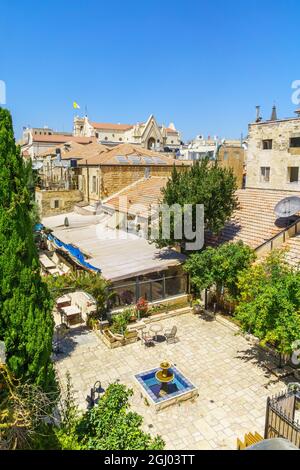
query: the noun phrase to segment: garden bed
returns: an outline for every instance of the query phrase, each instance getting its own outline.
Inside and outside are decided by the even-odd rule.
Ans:
[[[126,333],[123,337],[123,338],[118,339],[112,334],[111,334],[109,329],[106,329],[101,332],[99,330],[95,330],[96,335],[97,335],[108,348],[112,349],[128,345],[129,344],[135,343],[139,339],[137,330],[131,330]]]

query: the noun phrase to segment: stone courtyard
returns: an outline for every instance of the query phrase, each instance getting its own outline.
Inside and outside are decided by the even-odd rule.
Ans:
[[[92,330],[80,329],[73,329],[62,343],[62,353],[55,357],[56,367],[60,380],[64,383],[66,371],[70,372],[76,398],[81,408],[86,408],[87,404],[86,398],[95,382],[99,380],[104,390],[111,382],[118,381],[133,389],[132,408],[144,417],[144,429],[152,434],[160,434],[166,442],[166,450],[213,449],[235,449],[237,437],[243,438],[245,433],[257,431],[263,435],[266,403],[266,397],[285,389],[285,383],[272,375],[259,359],[257,349],[241,335],[228,326],[218,321],[208,321],[190,313],[159,322],[163,329],[177,325],[179,342],[170,345],[164,341],[155,343],[154,347],[145,347],[140,341],[117,349],[108,349]],[[141,394],[141,390],[134,377],[139,372],[158,367],[163,360],[167,360],[178,367],[183,373],[198,389],[199,395],[196,399],[171,406],[158,412],[146,404]]]

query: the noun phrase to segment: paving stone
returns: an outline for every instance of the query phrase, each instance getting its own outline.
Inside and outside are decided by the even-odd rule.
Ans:
[[[236,437],[242,438],[247,431],[263,433],[266,400],[269,395],[284,390],[285,386],[282,381],[267,373],[257,362],[253,348],[245,338],[217,321],[207,322],[188,313],[171,319],[160,321],[163,329],[177,325],[179,341],[175,344],[158,343],[152,348],[145,348],[139,342],[112,350],[108,349],[93,332],[85,331],[81,338],[80,333],[72,333],[74,341],[68,351],[55,357],[56,369],[61,380],[65,383],[65,372],[70,372],[78,403],[81,408],[86,408],[87,404],[85,400],[96,380],[100,380],[104,390],[111,383],[118,380],[134,390],[134,395],[131,401],[132,409],[144,417],[143,429],[153,435],[160,434],[166,442],[166,449],[182,450],[187,449],[236,449]],[[158,366],[165,359],[176,365],[199,390],[199,397],[193,401],[187,401],[157,413],[152,407],[146,406],[140,389],[134,378],[135,374]],[[66,339],[66,347],[71,342]]]

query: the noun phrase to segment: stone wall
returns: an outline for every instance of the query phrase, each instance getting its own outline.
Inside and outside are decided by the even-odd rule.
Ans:
[[[85,200],[88,201],[87,181],[89,181],[89,202],[93,203],[105,198],[116,193],[140,179],[145,178],[145,169],[149,167],[149,176],[170,176],[172,172],[173,166],[151,166],[147,167],[143,166],[135,166],[109,165],[99,167],[82,167],[82,174],[79,180],[79,188],[83,191]],[[184,168],[179,166],[179,169]]]
[[[243,185],[243,180],[245,160],[245,151],[243,148],[234,146],[226,146],[220,148],[219,153],[218,159],[219,165],[223,168],[228,168],[232,169],[237,181],[237,185],[238,189],[241,189]]]
[[[103,198],[111,195],[117,192],[136,181],[145,177],[145,168],[149,168],[149,176],[170,176],[172,171],[172,167],[167,167],[153,166],[145,167],[129,166],[125,167],[115,166],[110,166],[108,167],[102,167],[101,172],[102,194]]]
[[[83,201],[83,196],[80,190],[42,190],[36,187],[35,199],[40,209],[42,217],[63,213],[73,211],[74,205],[79,202]]]
[[[300,191],[300,148],[290,148],[290,137],[300,137],[300,118],[294,119],[280,120],[255,123],[249,125],[249,133],[246,169],[247,174],[246,179],[246,188],[275,189],[279,190],[296,191]],[[288,167],[295,167],[299,167],[299,182],[289,182]],[[261,177],[261,167],[270,167],[270,178],[269,182],[265,182]],[[268,150],[263,150],[263,140],[272,139],[272,149]]]

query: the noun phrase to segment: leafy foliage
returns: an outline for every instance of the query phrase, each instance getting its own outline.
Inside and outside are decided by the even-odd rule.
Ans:
[[[204,204],[204,228],[218,234],[224,226],[225,222],[229,219],[236,206],[236,178],[231,170],[221,168],[215,164],[212,164],[207,158],[184,171],[179,171],[174,167],[171,178],[165,187],[162,191],[163,197],[163,203],[168,205],[179,204],[181,208],[182,226],[184,218],[184,205],[191,204],[193,208],[193,229],[195,232],[196,226],[196,204]],[[170,239],[166,239],[162,238],[162,222],[161,217],[159,222],[160,228],[160,237],[155,241],[158,246],[170,246],[176,244],[176,226],[178,222],[172,213],[170,219],[171,232]],[[184,238],[181,243],[184,249],[186,240]]]
[[[46,279],[47,284],[52,296],[53,300],[55,300],[65,293],[77,290],[82,290],[91,295],[95,300],[97,304],[97,313],[99,317],[106,309],[107,302],[111,295],[108,290],[109,284],[101,275],[89,272],[81,271],[76,273],[72,272],[63,276],[47,276]]]
[[[34,384],[23,383],[16,379],[6,365],[0,365],[0,450],[19,449],[29,449],[36,448],[43,441],[43,448],[49,448],[49,442],[51,434],[56,442],[55,436],[50,427],[48,427],[45,422],[46,417],[49,421],[49,413],[55,403],[56,397],[51,394],[46,393]],[[47,434],[47,444],[43,439]],[[52,445],[56,446],[52,439]]]
[[[32,203],[32,196],[28,187],[28,181],[30,169],[24,165],[19,149],[15,143],[11,117],[8,111],[0,108],[0,260],[0,337],[4,339],[6,347],[8,365],[17,378],[22,378],[38,385],[45,389],[55,384],[53,367],[50,359],[53,333],[52,302],[47,287],[41,280],[38,257],[33,237],[33,221],[31,217]]]
[[[264,262],[252,266],[247,270],[239,274],[238,285],[240,293],[239,304],[236,310],[236,316],[245,331],[250,331],[260,339],[263,344],[269,343],[281,353],[290,353],[292,350],[292,342],[300,339],[300,272],[292,270],[284,260],[284,251],[273,251]]]
[[[127,327],[132,317],[132,310],[128,309],[127,309],[122,312],[113,316],[112,321],[112,326],[111,330],[115,333],[121,334],[123,335],[126,333]]]
[[[220,293],[222,288],[226,289],[231,297],[236,298],[238,294],[238,288],[237,283],[239,274],[244,270],[248,268],[255,258],[254,251],[240,241],[236,243],[227,243],[215,248],[208,247],[201,252],[192,254],[185,263],[184,268],[190,275],[191,283],[196,292],[200,293],[203,289],[215,286],[218,293]]]
[[[153,438],[147,433],[141,431],[142,417],[136,413],[128,410],[129,406],[129,399],[134,392],[121,384],[114,383],[109,386],[97,405],[83,414],[75,419],[73,424],[67,430],[63,425],[57,434],[62,449],[101,450],[159,450],[164,448],[164,441],[158,436]]]

